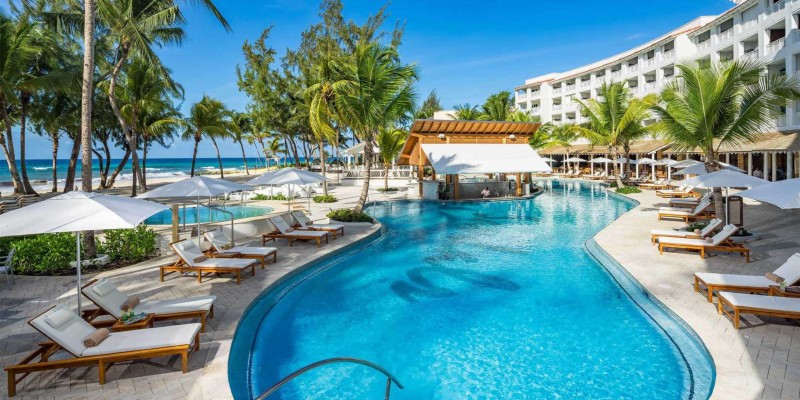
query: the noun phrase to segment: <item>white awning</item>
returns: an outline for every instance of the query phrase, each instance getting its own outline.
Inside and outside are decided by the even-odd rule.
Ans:
[[[531,146],[523,144],[422,144],[422,149],[431,163],[434,170],[438,174],[479,174],[504,173],[551,172],[552,170]]]

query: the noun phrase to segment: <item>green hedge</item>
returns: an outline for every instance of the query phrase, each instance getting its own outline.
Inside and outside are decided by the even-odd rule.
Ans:
[[[368,222],[372,223],[373,221],[372,217],[365,213],[356,213],[350,209],[341,209],[339,210],[332,211],[327,214],[328,218],[335,221],[344,222]]]
[[[381,187],[377,189],[377,191],[382,192],[395,192],[399,191],[399,188],[393,187],[385,188]]]
[[[143,225],[141,225],[134,229],[109,230],[104,232],[105,241],[98,244],[98,254],[108,254],[111,262],[136,263],[147,259],[155,254],[157,250],[156,240],[157,236],[153,230]]]
[[[337,201],[336,197],[332,195],[317,195],[319,196],[315,196],[311,199],[316,203],[333,203]]]
[[[251,200],[287,200],[287,198],[285,195],[281,194],[274,195],[270,196],[262,194],[256,194],[255,196],[251,197]]]
[[[630,194],[641,193],[641,190],[635,187],[631,186],[627,186],[625,187],[616,189],[616,192],[620,194]]]

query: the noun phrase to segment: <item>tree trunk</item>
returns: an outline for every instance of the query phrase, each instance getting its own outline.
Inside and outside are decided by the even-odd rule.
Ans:
[[[619,164],[615,162],[613,164],[613,171],[616,181],[618,190],[625,187],[625,186],[621,178],[619,171]],[[612,147],[610,150],[612,155],[612,159],[616,161],[619,157],[618,154],[617,149]]]
[[[107,180],[107,176],[103,172],[104,167],[107,163],[103,156],[100,152],[93,148],[92,147],[92,151],[97,158],[98,162],[98,171],[100,175],[100,182],[98,186],[100,190],[104,188]]]
[[[365,175],[360,196],[358,201],[354,209],[354,212],[359,213],[363,212],[363,211],[368,195],[372,163],[373,150],[371,144],[375,133],[371,132],[364,139],[367,144],[364,148],[364,157]]]
[[[95,66],[94,61],[95,9],[97,0],[84,0],[84,46],[82,92],[81,123],[82,165],[82,190],[90,193],[92,189],[92,107],[94,91],[93,87]],[[91,259],[96,256],[96,249],[93,231],[85,231],[84,236],[84,254]]]
[[[221,159],[221,157],[216,140],[212,135],[210,138],[214,147],[216,151],[217,156],[220,170],[220,178],[224,180],[224,174],[223,165]]]
[[[20,120],[19,124],[20,128],[20,167],[22,187],[25,194],[37,194],[33,188],[28,177],[26,161],[26,138],[27,116],[27,110],[30,99],[30,95],[25,92],[24,91],[20,97]]]
[[[0,134],[0,144],[2,147],[12,180],[14,187],[14,193],[18,194],[23,192],[23,188],[16,162],[16,157],[13,143],[12,128],[13,124],[5,110],[5,104],[0,103],[0,113],[2,113],[2,118],[6,127],[5,138]]]
[[[201,136],[197,135],[195,135],[195,140],[192,160],[190,177],[194,177],[195,173],[195,168],[198,149],[199,144],[201,140]]]
[[[115,181],[117,177],[122,171],[127,163],[130,157],[131,153],[130,149],[126,149],[126,153],[124,154],[123,158],[109,178],[107,184],[109,188],[114,187]]]
[[[75,182],[76,170],[78,161],[80,146],[80,137],[74,137],[73,140],[73,145],[71,150],[68,168],[63,191],[65,193],[69,192],[74,190]]]
[[[120,44],[119,53],[119,59],[115,65],[110,77],[108,96],[110,105],[114,114],[118,119],[129,148],[133,162],[132,165],[133,174],[132,197],[135,197],[137,193],[137,177],[141,178],[141,173],[138,155],[137,151],[136,134],[127,123],[122,115],[117,103],[115,94],[116,90],[116,83],[120,72],[128,57],[128,50],[125,44]]]
[[[248,164],[247,162],[247,158],[245,153],[245,149],[242,141],[241,138],[238,138],[238,142],[239,142],[241,148],[244,165],[244,166],[246,170],[246,175],[250,175],[249,170]]]
[[[51,192],[55,193],[58,191],[57,186],[57,161],[59,145],[59,137],[56,133],[55,135],[51,134],[52,142],[52,187]]]
[[[146,171],[147,155],[148,143],[146,135],[143,139],[143,145],[142,162],[141,167],[142,173],[141,186],[143,191],[147,191]]]
[[[324,145],[322,141],[320,141],[318,145],[319,146],[321,166],[321,172],[323,177],[326,177],[326,169],[324,151]],[[328,191],[327,180],[322,181],[323,190],[323,194],[326,196],[328,195]]]
[[[389,186],[388,183],[388,175],[390,166],[388,163],[384,163],[384,190],[387,191],[388,191]]]
[[[725,207],[721,188],[715,187],[713,190],[714,208],[717,218],[723,219],[727,224],[727,219],[725,215]],[[722,169],[713,152],[707,152],[705,155],[705,165],[707,173],[718,171]]]
[[[624,170],[624,174],[626,174],[627,179],[630,179],[630,155],[629,150],[626,150],[625,155],[626,162],[625,165]]]

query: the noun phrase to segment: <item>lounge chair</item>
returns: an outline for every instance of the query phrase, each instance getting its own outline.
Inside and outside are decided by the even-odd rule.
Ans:
[[[206,321],[207,317],[213,318],[214,312],[214,303],[216,296],[211,295],[167,300],[143,300],[131,310],[136,313],[154,314],[154,321],[192,319],[199,318],[201,325],[201,332],[205,332]],[[92,279],[83,286],[80,292],[98,307],[98,311],[89,319],[90,323],[94,318],[104,315],[101,311],[119,320],[123,317],[121,307],[129,296],[123,293],[111,282],[105,279]]]
[[[651,243],[655,244],[660,238],[665,237],[690,238],[695,239],[703,239],[711,235],[718,228],[723,225],[723,221],[719,219],[714,218],[701,230],[699,234],[695,234],[694,231],[680,231],[659,229],[651,230]]]
[[[711,206],[710,200],[699,203],[693,210],[688,210],[684,208],[677,208],[663,207],[659,209],[658,218],[660,221],[666,218],[681,219],[687,223],[694,220],[701,219],[708,219],[713,218],[709,210]]]
[[[207,253],[212,257],[254,259],[260,261],[261,265],[261,270],[265,268],[267,258],[271,256],[273,260],[273,263],[277,262],[277,248],[271,247],[239,246],[231,246],[232,240],[219,229],[207,232],[203,235],[211,244],[211,252]]]
[[[6,275],[6,281],[8,285],[14,282],[14,276],[12,264],[13,259],[15,251],[14,249],[11,249],[9,253],[5,256],[0,258],[0,271]]]
[[[787,297],[757,295],[751,294],[723,291],[718,293],[718,313],[722,315],[727,315],[731,320],[735,329],[740,329],[740,315],[745,314],[762,315],[795,319],[800,319],[800,299]],[[727,308],[732,309],[729,313]]]
[[[669,206],[672,208],[694,208],[701,202],[705,200],[712,201],[713,191],[710,191],[699,198],[695,197],[677,198],[673,198],[669,200]]]
[[[600,175],[600,171],[596,171],[590,174],[584,174],[580,176],[584,179],[592,179],[596,178]]]
[[[699,293],[703,286],[707,289],[708,298],[708,302],[713,302],[713,292],[718,291],[735,291],[753,293],[767,293],[769,290],[769,286],[778,284],[776,282],[767,278],[763,275],[750,275],[728,274],[697,272],[694,276],[694,290]],[[788,285],[793,285],[800,282],[800,253],[797,253],[792,256],[781,266],[772,273],[785,279]]]
[[[728,224],[722,230],[711,238],[701,239],[677,238],[665,237],[659,239],[659,252],[663,255],[664,250],[670,248],[692,250],[699,250],[701,258],[705,258],[706,252],[710,251],[733,252],[741,253],[749,264],[750,257],[750,250],[742,244],[731,242],[730,237],[738,231],[738,227]]]
[[[281,216],[268,218],[269,220],[275,228],[275,231],[262,235],[262,244],[265,244],[267,240],[275,240],[279,238],[286,238],[289,242],[289,246],[291,247],[295,241],[308,241],[313,240],[317,242],[317,247],[321,247],[322,239],[328,244],[329,232],[321,231],[297,230],[289,226],[289,225]]]
[[[344,225],[336,224],[314,224],[302,211],[297,211],[290,213],[296,222],[295,227],[296,229],[316,231],[320,231],[331,232],[333,239],[336,239],[338,232],[340,236],[344,236]]]
[[[696,194],[693,191],[695,187],[688,185],[682,185],[679,188],[671,190],[657,190],[656,192],[657,196],[665,198],[679,198],[692,197]]]
[[[6,367],[8,378],[8,397],[16,396],[16,385],[32,372],[88,366],[97,366],[99,370],[99,382],[102,386],[106,380],[106,369],[110,364],[135,360],[177,355],[181,357],[181,366],[184,373],[188,372],[188,355],[190,350],[198,350],[200,345],[199,334],[202,325],[196,323],[111,333],[107,338],[94,347],[86,347],[83,340],[97,329],[62,304],[49,309],[28,322],[34,328],[52,341],[40,344],[38,349],[16,365]],[[72,357],[56,357],[56,353],[64,353],[62,349]]]
[[[672,180],[668,179],[664,179],[651,183],[647,183],[639,185],[640,188],[651,190],[666,189],[670,188],[671,186]]]
[[[256,260],[227,258],[207,258],[193,240],[183,240],[178,242],[169,244],[180,258],[173,264],[162,266],[160,268],[160,278],[163,283],[165,276],[174,272],[179,273],[193,272],[197,274],[198,283],[202,283],[202,276],[209,274],[219,274],[228,273],[236,275],[236,283],[240,284],[242,271],[250,270],[251,277],[255,275],[255,268]]]

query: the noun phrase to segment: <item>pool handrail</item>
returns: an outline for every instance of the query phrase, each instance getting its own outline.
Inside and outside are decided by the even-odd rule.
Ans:
[[[234,239],[235,231],[234,227],[235,225],[235,217],[233,213],[223,208],[209,204],[204,204],[200,203],[200,205],[207,208],[211,210],[215,210],[229,215],[230,219],[231,231],[230,240],[231,238],[231,245],[235,244],[235,237]],[[210,220],[212,218],[209,217],[209,221],[206,222],[206,224],[213,222]],[[202,235],[199,231],[197,235]]]
[[[389,400],[391,385],[393,383],[400,389],[405,388],[392,374],[382,367],[372,362],[360,359],[347,357],[335,357],[318,361],[303,367],[282,379],[264,392],[259,396],[254,399],[259,400],[264,400],[274,393],[284,385],[301,375],[309,371],[317,368],[323,366],[336,363],[352,363],[367,366],[383,374],[387,379],[384,400]]]

